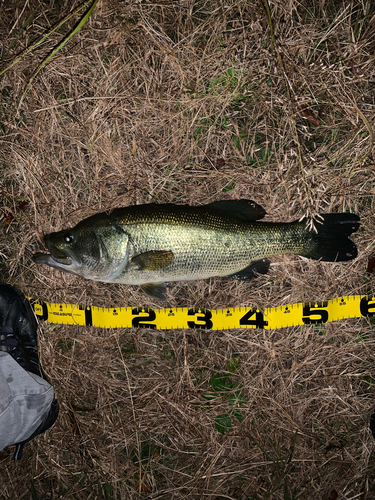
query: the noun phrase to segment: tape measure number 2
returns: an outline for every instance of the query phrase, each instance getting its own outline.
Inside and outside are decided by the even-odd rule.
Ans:
[[[262,311],[255,307],[241,307],[216,310],[212,309],[186,308],[170,308],[160,309],[136,307],[116,308],[103,308],[92,306],[47,303],[39,300],[30,300],[37,317],[50,323],[93,326],[104,328],[128,328],[175,329],[203,329],[212,330],[250,328],[275,329],[291,326],[318,324],[349,318],[371,317],[375,315],[375,296],[368,295],[364,296],[356,295],[336,298],[326,301],[320,302],[298,303],[269,308]]]

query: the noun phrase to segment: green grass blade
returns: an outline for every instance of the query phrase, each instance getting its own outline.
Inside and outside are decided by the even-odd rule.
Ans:
[[[26,94],[35,78],[43,68],[58,51],[62,49],[67,42],[75,35],[88,20],[98,0],[94,0],[91,6],[85,14],[81,19],[75,28],[58,44],[53,50],[43,61],[39,67],[33,74],[30,79],[22,96],[19,103],[18,108],[19,109]],[[88,2],[84,5],[86,5],[90,2]]]
[[[89,0],[69,14],[59,23],[50,31],[38,39],[36,42],[26,49],[10,63],[7,67],[0,71],[0,76],[10,69],[28,54],[42,44],[46,40],[56,31],[67,22],[77,14],[88,5],[91,4]]]
[[[275,49],[276,45],[275,39],[273,26],[270,8],[269,5],[268,0],[260,0],[260,2],[265,11],[267,16],[267,20],[270,30],[270,35],[273,49]]]
[[[3,53],[0,59],[1,60],[2,60],[6,59],[8,55],[15,45],[27,27],[34,21],[35,15],[39,8],[39,6],[37,6],[32,12],[21,27],[17,32],[16,36],[9,45],[8,49]]]

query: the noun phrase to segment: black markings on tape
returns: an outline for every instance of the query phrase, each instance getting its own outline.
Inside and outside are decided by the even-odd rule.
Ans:
[[[48,308],[47,304],[43,301],[37,300],[31,300],[31,305],[37,317],[38,318],[45,321],[48,321],[49,314],[48,313]],[[42,310],[41,314],[40,312],[40,307]]]
[[[133,318],[132,319],[132,326],[136,328],[148,328],[155,329],[157,325],[151,322],[156,320],[156,314],[154,310],[149,308],[133,308],[132,311]]]
[[[305,324],[315,324],[326,323],[329,319],[329,315],[328,311],[322,308],[328,307],[328,303],[326,300],[325,302],[305,303],[303,307],[303,315],[302,319]]]
[[[207,309],[189,309],[187,313],[189,317],[190,316],[195,316],[194,321],[188,321],[187,323],[189,328],[206,329],[212,329],[213,325],[212,320],[211,322],[212,315],[211,311]]]
[[[369,299],[369,296],[366,296],[361,299],[360,304],[360,311],[362,315],[366,317],[370,317],[374,316],[375,312],[375,298]]]
[[[251,308],[244,316],[243,315],[238,323],[242,326],[253,326],[257,328],[262,328],[262,329],[266,326],[268,326],[268,321],[264,321],[264,315],[256,308]]]
[[[85,322],[86,326],[91,326],[93,325],[92,320],[92,309],[90,306],[86,306],[85,309]]]

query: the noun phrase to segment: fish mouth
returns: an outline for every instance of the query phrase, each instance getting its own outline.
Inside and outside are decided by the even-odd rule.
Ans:
[[[49,253],[38,252],[32,256],[34,263],[49,265],[47,266],[58,268],[56,269],[63,267],[72,265],[72,259],[64,254],[58,255],[53,255]]]

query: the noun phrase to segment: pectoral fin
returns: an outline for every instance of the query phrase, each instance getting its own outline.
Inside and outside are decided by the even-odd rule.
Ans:
[[[159,300],[166,300],[167,296],[166,289],[166,285],[163,283],[146,283],[141,285],[140,286],[140,287],[145,294],[154,299]]]
[[[158,251],[154,250],[156,251],[151,251],[140,254],[132,258],[131,261],[132,265],[136,266],[137,270],[144,271],[157,271],[162,269],[166,267],[174,261],[174,255],[172,251]]]
[[[253,261],[249,266],[235,273],[228,276],[228,277],[240,280],[249,280],[253,278],[258,274],[265,274],[269,271],[270,261],[267,259],[262,259],[257,261]]]

